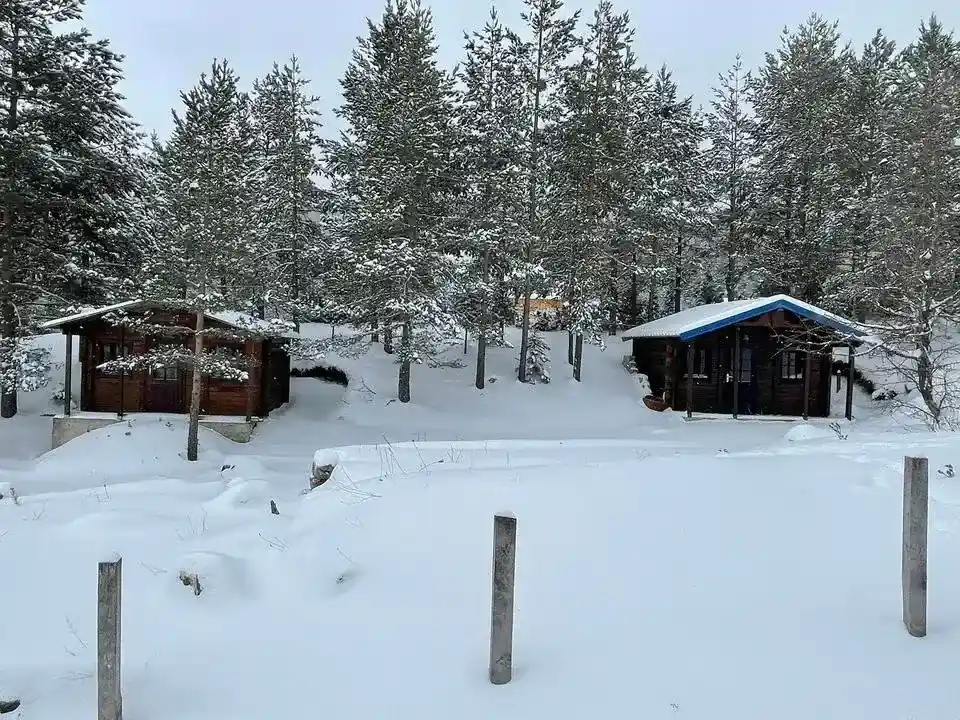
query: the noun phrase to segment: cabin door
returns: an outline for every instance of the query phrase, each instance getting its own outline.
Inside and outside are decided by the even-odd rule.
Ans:
[[[722,407],[724,412],[733,413],[734,395],[734,383],[737,382],[737,414],[753,414],[757,412],[757,373],[756,362],[757,358],[756,349],[747,342],[746,338],[741,337],[739,377],[734,378],[734,359],[735,349],[731,346],[726,353],[723,371],[723,394]]]
[[[184,403],[183,378],[179,367],[172,366],[154,369],[151,373],[147,385],[146,411],[160,413],[182,413],[186,411]]]

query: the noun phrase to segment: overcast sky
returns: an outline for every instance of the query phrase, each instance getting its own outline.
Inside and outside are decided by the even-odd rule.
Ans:
[[[124,92],[129,110],[146,129],[166,134],[171,126],[170,109],[179,103],[179,91],[190,87],[215,58],[227,58],[247,85],[273,65],[296,53],[328,118],[338,103],[339,81],[358,35],[365,33],[365,17],[379,18],[384,0],[87,0],[86,24],[95,36],[110,38],[114,49],[126,55]],[[619,0],[614,6],[631,12],[637,31],[635,49],[642,62],[653,68],[665,63],[673,70],[682,93],[694,96],[695,104],[707,103],[717,74],[727,68],[739,52],[749,68],[759,65],[765,51],[776,49],[782,27],[798,25],[813,11],[839,22],[843,35],[860,47],[880,27],[901,46],[913,38],[920,23],[934,11],[947,28],[960,29],[960,0],[663,0]],[[432,6],[443,63],[451,67],[462,57],[462,31],[481,27],[491,4],[482,0],[433,0]],[[497,7],[506,23],[518,22],[522,0],[498,0]],[[569,0],[569,8],[593,7],[593,1]]]

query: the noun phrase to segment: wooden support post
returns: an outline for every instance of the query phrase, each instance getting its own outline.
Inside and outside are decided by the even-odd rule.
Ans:
[[[691,419],[693,411],[694,391],[694,372],[695,350],[695,345],[694,341],[690,341],[687,350],[687,376],[686,399],[686,417]]]
[[[808,421],[810,410],[811,372],[811,356],[809,342],[804,353],[804,376],[803,383],[804,387],[803,410],[803,419]]]
[[[114,561],[100,562],[98,568],[98,665],[97,676],[98,698],[98,720],[122,720],[121,675],[121,571],[122,560],[118,558]]]
[[[734,330],[735,338],[733,358],[733,412],[732,414],[734,419],[738,418],[739,410],[739,391],[741,367],[741,341],[740,326],[735,326]]]
[[[664,388],[664,400],[666,407],[673,409],[674,405],[674,401],[676,370],[676,354],[677,350],[676,345],[672,342],[668,341],[666,348]]]
[[[66,331],[65,344],[64,387],[64,403],[63,414],[70,417],[72,409],[72,367],[73,345],[73,334]]]
[[[845,416],[848,421],[853,419],[853,393],[855,365],[855,347],[851,342],[848,346],[848,372],[845,405]]]
[[[119,393],[119,402],[118,417],[121,418],[124,416],[125,382],[125,371],[121,363],[119,379],[120,384]],[[125,326],[121,324],[120,331],[120,337],[119,354],[121,361],[126,358],[125,347]]]
[[[903,621],[909,634],[915,637],[926,636],[927,614],[927,554],[929,497],[928,492],[928,459],[924,457],[904,457],[903,537],[902,558],[902,583]]]
[[[247,339],[245,343],[245,348],[247,379],[245,385],[246,397],[245,419],[249,424],[255,411],[256,397],[254,386],[254,375],[255,371],[258,366],[256,355],[257,342],[256,344],[253,339]],[[260,384],[263,385],[263,378],[261,377]]]
[[[517,518],[508,514],[497,514],[494,518],[494,536],[491,631],[490,642],[489,677],[491,684],[501,685],[508,683],[512,678],[512,665],[516,548]]]

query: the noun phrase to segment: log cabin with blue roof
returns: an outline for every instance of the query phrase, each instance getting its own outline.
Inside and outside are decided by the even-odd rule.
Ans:
[[[865,332],[855,323],[806,302],[784,295],[696,306],[624,331],[621,339],[632,342],[637,371],[647,376],[652,393],[647,407],[683,411],[691,418],[694,412],[738,416],[760,415],[810,418],[830,416],[833,349],[839,346],[849,347],[845,404],[845,417],[852,420],[854,349],[865,341]]]

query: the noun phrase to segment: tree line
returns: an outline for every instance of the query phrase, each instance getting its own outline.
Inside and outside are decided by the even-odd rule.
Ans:
[[[355,326],[398,358],[398,399],[409,401],[411,366],[466,330],[477,339],[475,384],[484,387],[486,348],[505,343],[504,325],[521,325],[517,378],[528,383],[544,377],[545,341],[531,316],[531,297],[561,297],[571,373],[580,380],[583,344],[690,305],[782,292],[863,320],[914,382],[935,419],[950,405],[941,354],[946,326],[960,316],[960,43],[934,17],[921,24],[914,42],[900,50],[880,31],[862,48],[844,42],[837,25],[815,15],[784,33],[758,69],[746,69],[738,57],[718,77],[709,107],[695,107],[665,67],[649,69],[635,53],[632,18],[605,0],[587,15],[567,10],[562,0],[525,0],[520,22],[510,27],[493,10],[484,26],[465,34],[459,66],[442,67],[430,10],[418,0],[391,0],[358,41],[341,81],[340,133],[324,135],[318,104],[295,57],[269,71],[246,92],[228,62],[220,59],[181,97],[169,138],[145,137],[123,107],[115,86],[122,77],[120,57],[85,31],[61,31],[62,21],[80,19],[83,0],[11,0],[0,7],[0,170],[3,189],[0,231],[0,415],[16,413],[16,391],[37,382],[28,342],[40,319],[68,307],[137,296],[185,303],[200,313],[230,308],[297,324],[321,318]]]

